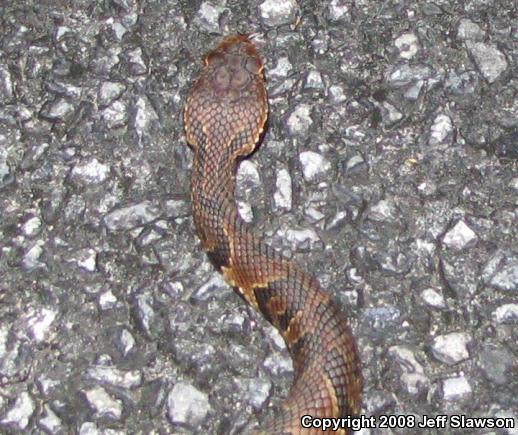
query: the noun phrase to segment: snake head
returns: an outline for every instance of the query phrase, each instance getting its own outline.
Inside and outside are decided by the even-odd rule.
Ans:
[[[234,63],[238,62],[234,58],[245,60],[243,67],[251,74],[261,75],[264,69],[264,64],[256,48],[248,36],[239,34],[227,37],[220,43],[218,47],[210,52],[205,57],[205,65],[221,65],[227,63]]]
[[[205,56],[205,67],[189,93],[184,113],[185,127],[188,141],[193,148],[207,147],[209,142],[214,143],[213,152],[218,151],[234,158],[250,154],[255,147],[264,128],[268,111],[267,96],[264,81],[264,64],[256,48],[247,35],[234,35],[224,39],[217,47]]]
[[[211,87],[213,92],[217,97],[233,101],[241,97],[250,88],[249,84],[257,79],[258,75],[263,81],[263,75],[264,65],[260,56],[255,47],[248,37],[244,35],[233,35],[223,40],[217,48],[210,52],[205,57],[205,63],[206,71],[210,71],[209,80],[207,84]]]

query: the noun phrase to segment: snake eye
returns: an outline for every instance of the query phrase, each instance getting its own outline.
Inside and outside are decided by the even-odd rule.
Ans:
[[[256,74],[260,73],[263,68],[263,65],[261,61],[256,57],[249,57],[246,62],[246,69],[251,73]]]
[[[211,65],[216,66],[220,65],[224,63],[224,55],[221,53],[217,51],[211,51],[205,58],[205,65]]]

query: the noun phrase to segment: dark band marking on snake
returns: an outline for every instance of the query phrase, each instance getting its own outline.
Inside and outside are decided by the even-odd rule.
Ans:
[[[287,259],[264,243],[239,216],[234,198],[235,178],[238,160],[250,154],[256,146],[263,132],[268,112],[267,94],[264,79],[264,65],[256,49],[247,36],[238,35],[227,38],[215,49],[206,55],[204,68],[188,94],[184,112],[186,138],[194,153],[191,197],[194,222],[197,233],[211,261],[240,296],[263,314],[265,318],[279,330],[285,341],[294,364],[294,381],[287,398],[273,420],[264,423],[258,432],[270,434],[322,434],[322,430],[302,428],[300,419],[304,414],[316,417],[343,417],[359,415],[361,407],[362,379],[360,361],[356,343],[345,317],[331,297],[321,288],[317,280],[296,263]]]

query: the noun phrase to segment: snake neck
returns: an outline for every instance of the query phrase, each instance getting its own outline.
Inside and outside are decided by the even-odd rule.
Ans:
[[[228,224],[239,219],[234,197],[235,187],[235,177],[236,163],[228,159],[214,148],[207,147],[207,149],[197,149],[194,156],[191,186],[191,193],[193,208],[193,217],[197,232],[205,249],[210,252],[216,250],[228,237]],[[227,251],[224,255],[231,254]],[[220,264],[216,264],[219,270]]]

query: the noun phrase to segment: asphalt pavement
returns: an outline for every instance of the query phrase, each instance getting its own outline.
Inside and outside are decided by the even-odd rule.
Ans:
[[[237,193],[241,215],[273,246],[309,270],[338,301],[349,318],[361,352],[365,376],[364,405],[364,434],[450,433],[518,434],[518,6],[505,0],[369,1],[138,1],[118,0],[99,2],[57,0],[53,2],[3,2],[0,8],[0,433],[63,434],[238,434],[250,429],[279,406],[289,390],[293,366],[280,336],[227,286],[208,261],[193,230],[189,191],[191,155],[183,134],[182,110],[188,88],[201,69],[203,55],[226,35],[238,32],[251,34],[265,60],[270,109],[268,128],[259,150],[239,167]]]

